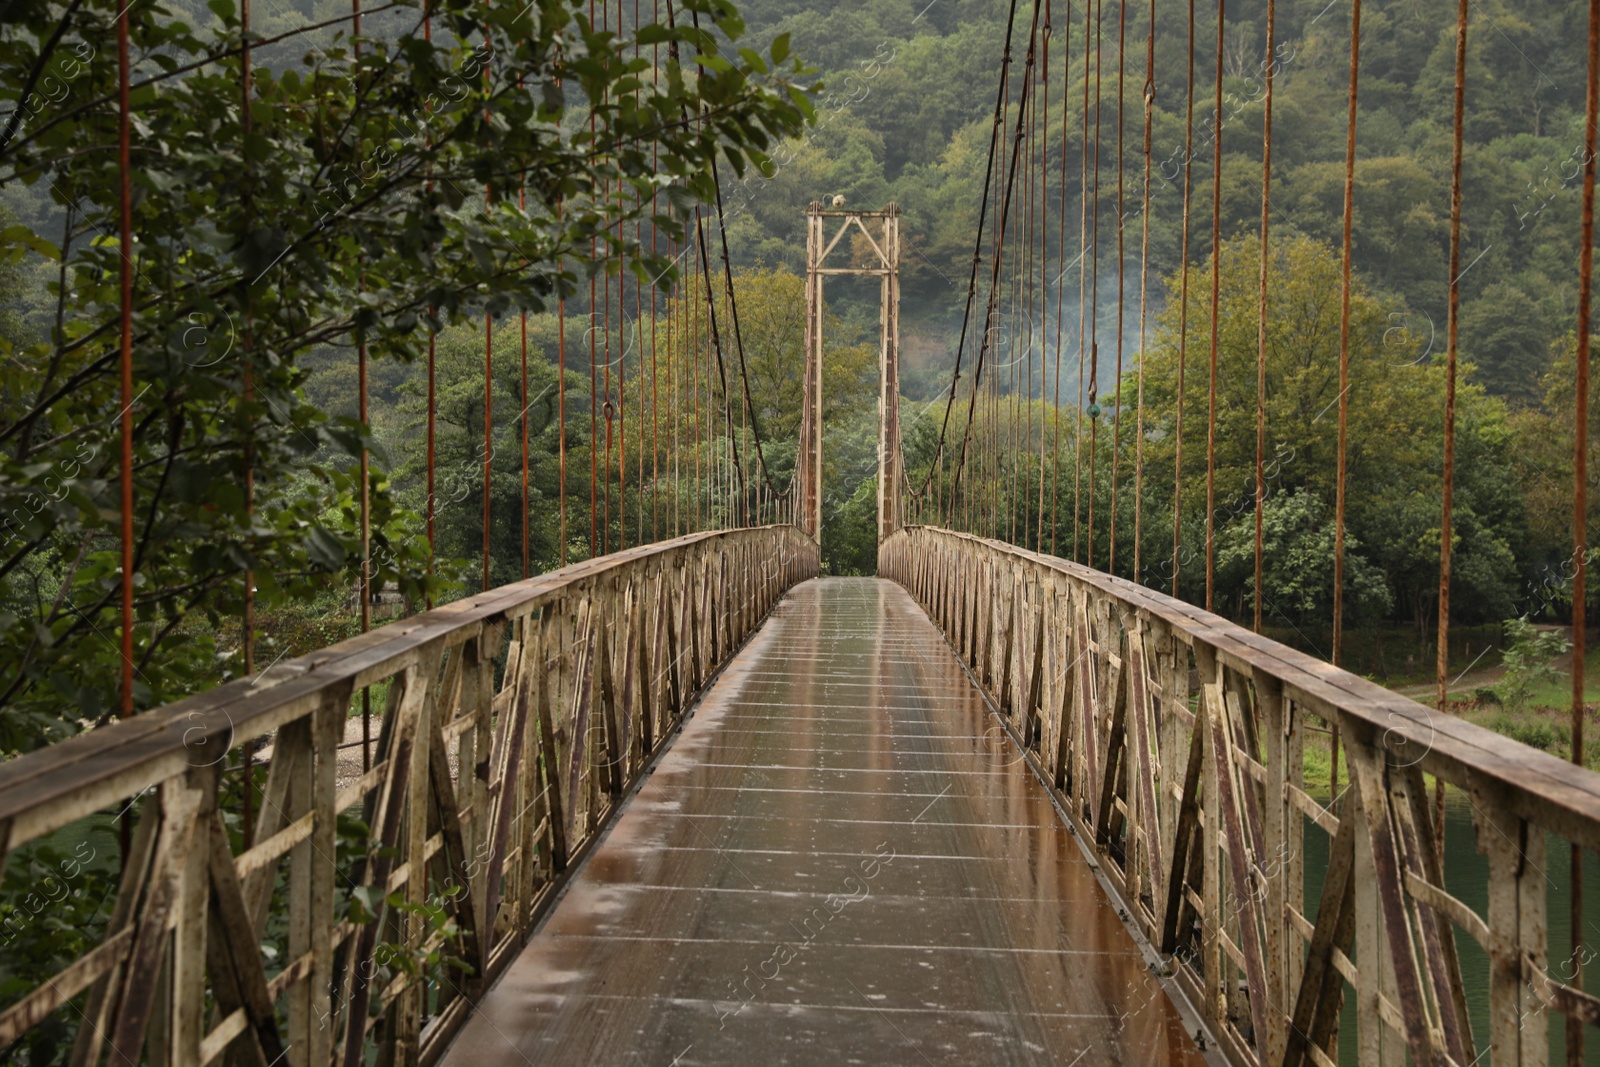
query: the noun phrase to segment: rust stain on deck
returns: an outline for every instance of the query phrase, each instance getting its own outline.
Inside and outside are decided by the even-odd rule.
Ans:
[[[932,624],[901,586],[877,579],[820,579],[796,587],[757,636],[736,656],[540,930],[490,993],[444,1057],[446,1067],[486,1067],[490,1064],[768,1064],[1135,1063],[1144,1067],[1205,1062],[1038,782]]]

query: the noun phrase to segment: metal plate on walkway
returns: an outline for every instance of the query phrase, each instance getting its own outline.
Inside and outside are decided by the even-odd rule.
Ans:
[[[1204,1062],[1050,801],[934,626],[900,585],[874,579],[821,579],[798,586],[726,670],[534,938],[487,997],[444,1058],[448,1067],[485,1067],[489,1064],[967,1064],[1200,1064]]]

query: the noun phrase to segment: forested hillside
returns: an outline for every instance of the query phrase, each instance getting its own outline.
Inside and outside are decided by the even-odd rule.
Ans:
[[[1570,456],[1570,375],[1582,158],[1583,12],[1569,3],[1474,3],[1468,41],[1460,330],[1470,462],[1458,465],[1458,610],[1467,621],[1550,611],[1549,578],[1569,537],[1560,508]],[[729,206],[732,247],[745,265],[802,269],[802,203],[840,193],[855,207],[897,201],[905,213],[906,392],[933,401],[946,388],[972,255],[1005,28],[1004,4],[878,0],[852,8],[756,0],[745,8],[755,38],[789,33],[826,83],[815,128],[767,174],[742,181]],[[1360,294],[1351,408],[1362,422],[1352,480],[1360,581],[1370,572],[1369,617],[1411,618],[1423,631],[1432,617],[1431,571],[1437,561],[1442,375],[1447,294],[1453,21],[1439,4],[1407,3],[1366,12],[1363,25],[1352,256]],[[1337,396],[1337,295],[1349,51],[1348,6],[1306,0],[1276,5],[1272,225],[1283,268],[1270,389],[1269,452],[1291,459],[1275,467],[1269,509],[1299,500],[1303,537],[1283,530],[1275,559],[1284,564],[1328,532],[1331,521],[1333,419],[1322,416]],[[1117,302],[1122,300],[1126,370],[1140,347],[1139,291],[1147,5],[1048,7],[1049,81],[1028,157],[1049,211],[1039,282],[1060,286],[1062,384],[1033,373],[999,388],[1072,403],[1065,452],[1077,427],[1079,295],[1099,277],[1097,347],[1102,399],[1115,377]],[[1211,231],[1216,7],[1198,7],[1192,41],[1182,5],[1160,5],[1151,76],[1148,368],[1167,374],[1175,357],[1185,178],[1190,185],[1190,390],[1204,385]],[[1223,47],[1221,234],[1239,242],[1235,284],[1250,290],[1222,331],[1224,482],[1219,528],[1253,526],[1254,266],[1247,248],[1260,227],[1265,3],[1229,3]],[[1150,396],[1147,513],[1171,515],[1173,404],[1155,387]],[[1315,592],[1279,590],[1285,616],[1305,625],[1325,616],[1332,572],[1324,560]],[[865,339],[875,331],[877,292],[840,286],[834,305]],[[1199,552],[1187,544],[1173,560],[1167,517],[1144,551],[1167,574]],[[1204,527],[1197,448],[1186,457],[1188,531]],[[1248,568],[1222,567],[1220,602],[1245,605]],[[1049,289],[1042,332],[1025,340],[1043,360],[1054,355]],[[1126,250],[1123,292],[1116,291],[1115,239],[1120,206]],[[1204,416],[1204,393],[1188,397],[1190,417]],[[1192,90],[1194,135],[1188,147],[1184,120]],[[1123,124],[1121,188],[1117,176],[1118,120]],[[1098,271],[1091,236],[1099,204]]]
[[[541,244],[565,276],[532,262],[524,282],[368,323],[370,413],[358,423],[356,332],[303,331],[274,356],[307,460],[294,466],[317,582],[289,593],[269,628],[295,648],[349,632],[356,456],[370,445],[373,555],[379,587],[423,596],[401,580],[421,550],[427,501],[425,337],[433,336],[438,376],[433,597],[475,587],[487,499],[492,582],[522,574],[522,435],[528,435],[528,554],[534,570],[732,516],[712,510],[715,485],[732,483],[731,452],[764,431],[766,467],[780,481],[795,469],[805,205],[840,195],[851,208],[902,207],[905,452],[914,481],[953,453],[937,449],[974,260],[989,165],[997,97],[1006,140],[1015,129],[1031,5],[1016,4],[1009,85],[1001,82],[1009,5],[962,0],[871,0],[843,8],[817,0],[748,0],[738,44],[811,64],[798,81],[820,86],[810,127],[739,173],[723,159],[721,193],[756,424],[718,429],[698,421],[699,404],[728,399],[685,285],[721,291],[719,275],[650,295],[649,277],[602,275],[592,303],[582,245]],[[1104,566],[1197,597],[1207,522],[1203,439],[1208,346],[1217,7],[1200,2],[1191,29],[1183,5],[1161,4],[1147,79],[1148,4],[1044,5],[1019,197],[1040,208],[1012,221],[1038,253],[1026,267],[1038,306],[1007,303],[995,358],[1006,370],[977,426],[1002,425],[1026,446],[967,473],[990,532]],[[1583,82],[1583,12],[1570,2],[1481,0],[1472,5],[1467,64],[1454,615],[1465,625],[1565,618]],[[1371,633],[1406,633],[1404,653],[1368,666],[1427,660],[1439,547],[1454,10],[1434,0],[1370,6],[1364,15],[1355,179],[1348,608]],[[1274,98],[1264,595],[1279,635],[1318,648],[1329,617],[1341,223],[1349,46],[1349,5],[1278,0]],[[1266,0],[1230,2],[1222,43],[1221,307],[1215,525],[1217,608],[1247,613],[1253,589],[1256,238],[1260,221]],[[877,285],[828,280],[823,557],[833,572],[869,573],[875,565]],[[9,254],[0,267],[0,332],[15,357],[8,398],[35,396],[54,339],[72,334],[71,273],[38,249],[65,245],[75,270],[102,246],[37,161],[16,156],[0,178]],[[342,1],[284,0],[257,11],[258,65],[273,92],[293,94],[349,55]],[[17,646],[37,655],[26,625],[62,615],[50,600],[73,552],[66,540],[7,576]],[[232,3],[174,0],[161,10],[170,53],[238,26]],[[369,54],[416,28],[420,9],[395,4],[368,13]],[[230,172],[208,159],[139,186],[152,200]],[[104,455],[95,476],[50,513],[92,515],[107,505]],[[476,233],[476,175],[443,196],[450,218]],[[556,142],[582,132],[591,112],[578,87],[568,83]],[[1072,543],[1091,506],[1123,518],[1091,547]],[[652,447],[614,455],[607,438],[618,418]],[[16,500],[26,497],[37,456],[15,454]],[[209,202],[197,191],[182,226],[199,235]],[[284,193],[285,226],[320,203]],[[648,249],[669,238],[635,218],[631,235]],[[462,19],[453,63],[471,54],[475,23]],[[970,375],[962,381],[950,433],[961,434]],[[1186,188],[1189,309],[1181,301]],[[211,307],[181,337],[221,328]],[[719,249],[715,210],[705,208],[709,247]],[[221,649],[231,642],[225,609],[215,620]],[[649,0],[642,17],[667,18],[667,4]],[[1191,436],[1177,470],[1178,420]],[[1150,94],[1150,150],[1144,151],[1146,85]],[[353,307],[362,272],[343,278]],[[591,478],[605,504],[590,514]]]
[[[788,32],[827,85],[815,131],[771,179],[745,182],[747,209],[730,227],[741,259],[798,270],[803,264],[802,204],[824,194],[843,193],[853,206],[899,201],[909,230],[905,288],[907,311],[930,337],[951,327],[969,266],[1006,14],[1004,4],[943,0],[930,4],[877,0],[843,9],[813,0],[755,0],[743,7],[757,40]],[[1468,61],[1464,231],[1473,268],[1463,278],[1461,344],[1488,391],[1525,404],[1538,401],[1553,342],[1571,328],[1576,284],[1577,177],[1581,168],[1584,11],[1570,3],[1484,1],[1473,5]],[[1447,275],[1453,14],[1435,2],[1378,6],[1364,15],[1354,242],[1355,267],[1373,292],[1394,302],[1394,325],[1426,335],[1443,333]],[[1287,0],[1277,5],[1273,227],[1337,246],[1340,234],[1349,22],[1347,5]],[[1120,7],[1052,6],[1050,128],[1043,140],[1047,199],[1056,200],[1062,176],[1063,122],[1070,260],[1077,255],[1085,70],[1090,76],[1091,139],[1095,66],[1084,19],[1098,19],[1105,38],[1099,79],[1102,239],[1115,222],[1117,91],[1123,77],[1125,223],[1135,253],[1143,167],[1142,106],[1147,6],[1134,3],[1126,13],[1127,71],[1119,70]],[[1227,6],[1224,95],[1223,234],[1253,231],[1259,224],[1265,3],[1240,0]],[[1175,273],[1180,261],[1188,32],[1181,5],[1157,5],[1149,268],[1160,277]],[[1202,4],[1196,21],[1193,261],[1208,260],[1215,5]],[[1075,316],[1077,278],[1068,276],[1067,304]]]

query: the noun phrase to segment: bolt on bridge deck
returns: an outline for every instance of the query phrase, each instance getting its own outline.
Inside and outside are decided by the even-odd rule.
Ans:
[[[803,583],[733,660],[536,934],[445,1055],[447,1067],[482,1067],[490,1063],[1078,1063],[1199,1064],[1205,1061],[1046,793],[939,633],[904,589],[886,580],[832,578]]]

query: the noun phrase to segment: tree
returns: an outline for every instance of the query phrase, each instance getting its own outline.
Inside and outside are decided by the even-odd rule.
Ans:
[[[417,10],[405,25],[372,21],[358,51],[345,26],[316,48],[291,38],[295,62],[256,65],[249,114],[240,105],[242,25],[229,4],[191,25],[160,5],[20,3],[11,6],[0,44],[0,96],[18,104],[0,117],[0,187],[48,185],[64,220],[60,234],[10,226],[0,233],[0,261],[66,260],[66,285],[54,289],[60,332],[16,349],[0,369],[0,703],[8,729],[0,747],[14,752],[108,718],[118,704],[119,568],[119,269],[124,256],[135,263],[136,708],[156,705],[240,672],[240,648],[215,639],[221,619],[239,617],[250,575],[263,608],[348,583],[359,558],[357,454],[382,444],[355,419],[321,412],[306,394],[306,354],[321,346],[364,344],[374,364],[412,360],[453,322],[544,310],[591,269],[671,282],[670,266],[633,237],[643,228],[681,236],[685,211],[714,200],[713,169],[719,159],[737,174],[766,160],[765,149],[799,132],[811,111],[781,38],[766,57],[732,49],[744,26],[727,0],[686,0],[673,25],[639,26],[636,37],[597,30],[572,0],[486,8],[455,0],[428,5],[435,33],[424,40]],[[115,15],[126,10],[134,59],[135,246],[118,246],[118,201]],[[395,532],[375,580],[421,595],[425,541]],[[375,530],[406,521],[378,464],[369,486]],[[43,81],[71,87],[67,101],[41,96]]]
[[[1513,413],[1506,431],[1511,472],[1526,503],[1528,533],[1524,554],[1529,562],[1518,610],[1535,620],[1547,617],[1568,618],[1575,565],[1572,522],[1576,346],[1575,332],[1569,332],[1551,347],[1550,369],[1541,380],[1542,396],[1540,404]],[[1589,470],[1600,469],[1600,407],[1591,404],[1587,440]],[[1587,500],[1587,529],[1600,527],[1600,495],[1590,491]],[[1588,586],[1592,612],[1597,591],[1592,581]],[[1586,536],[1585,543],[1593,546],[1593,536]]]
[[[1331,616],[1335,530],[1329,506],[1303,488],[1267,498],[1263,526],[1263,592],[1269,613],[1297,624],[1310,621],[1321,622]],[[1219,584],[1243,594],[1233,611],[1245,614],[1254,595],[1254,513],[1237,517],[1218,533],[1217,563]],[[1359,540],[1346,538],[1346,607],[1352,621],[1382,618],[1391,608],[1391,594],[1380,573],[1366,558]]]
[[[1424,628],[1434,608],[1439,545],[1444,367],[1421,333],[1358,282],[1352,294],[1348,431],[1348,498],[1347,603],[1376,606],[1386,599]],[[1302,494],[1331,513],[1336,490],[1339,398],[1340,277],[1336,250],[1298,235],[1277,242],[1269,273],[1266,387],[1265,493],[1270,501]],[[1502,405],[1472,382],[1470,365],[1464,365],[1458,398],[1455,577],[1454,609],[1464,618],[1503,618],[1517,580],[1515,553],[1522,524],[1521,501],[1508,465],[1511,432]],[[1249,531],[1252,580],[1256,446],[1258,244],[1248,236],[1223,243],[1218,350],[1214,529],[1226,532],[1243,522]],[[1187,356],[1183,385],[1183,543],[1178,564],[1184,588],[1193,596],[1203,583],[1208,469],[1206,445],[1210,379],[1210,271],[1203,266],[1191,272]],[[1147,481],[1163,494],[1151,511],[1170,515],[1177,436],[1180,309],[1169,278],[1169,300],[1145,363]],[[1171,572],[1171,525],[1154,522],[1144,552]],[[1219,569],[1217,603],[1247,604],[1243,571]],[[1302,502],[1279,514],[1308,537],[1321,528]],[[1369,568],[1383,576],[1387,598],[1359,585]],[[1301,592],[1298,603],[1315,607],[1321,600]],[[1285,526],[1281,552],[1294,540]]]

